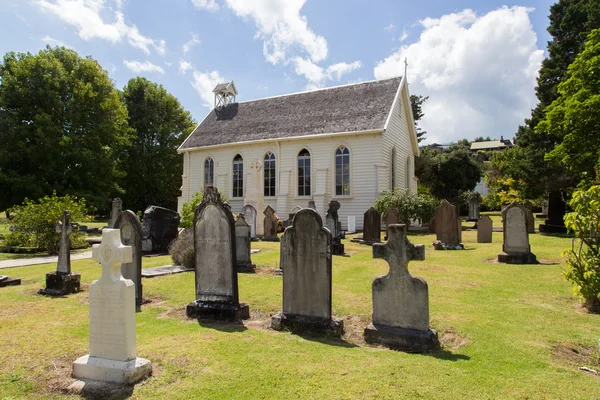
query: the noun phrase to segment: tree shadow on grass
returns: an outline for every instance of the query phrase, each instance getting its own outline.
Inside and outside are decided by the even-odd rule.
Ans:
[[[196,319],[199,325],[205,328],[217,330],[223,332],[231,333],[232,332],[245,332],[248,328],[240,321],[219,321],[204,319]]]

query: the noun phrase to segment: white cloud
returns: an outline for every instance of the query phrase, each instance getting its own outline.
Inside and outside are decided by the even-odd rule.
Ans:
[[[142,62],[138,61],[134,61],[124,60],[123,62],[126,67],[135,73],[148,72],[156,72],[164,74],[163,68],[148,61]]]
[[[388,32],[390,32],[394,30],[394,24],[389,24],[388,26],[384,27],[384,30]]]
[[[150,54],[150,47],[152,47],[160,54],[164,54],[166,49],[166,44],[164,40],[156,41],[141,34],[135,25],[127,25],[124,21],[124,15],[121,11],[114,12],[114,22],[105,22],[103,14],[106,14],[104,0],[36,0],[43,10],[53,13],[65,22],[77,28],[79,37],[84,40],[89,40],[97,38],[106,40],[112,43],[118,43],[125,37],[130,45],[141,50],[146,54]],[[122,5],[121,2],[117,0],[116,5],[119,10]]]
[[[64,41],[50,37],[51,36],[45,35],[42,39],[43,42],[52,46],[59,46],[64,47],[69,49],[73,49],[73,47],[65,43]]]
[[[402,42],[405,41],[408,37],[408,33],[405,28],[402,33],[402,34],[399,39],[401,43]]]
[[[295,65],[295,70],[296,74],[304,76],[309,82],[306,89],[313,89],[322,87],[327,80],[331,80],[340,81],[342,76],[363,66],[359,60],[351,63],[339,63],[331,65],[326,68],[321,67],[307,59],[296,57],[293,61]]]
[[[192,69],[192,64],[189,62],[182,59],[179,62],[179,71],[184,74],[189,70]]]
[[[192,39],[191,39],[182,46],[183,54],[186,55],[194,45],[199,44],[200,44],[200,41],[197,35],[193,33],[192,34]]]
[[[266,59],[273,64],[289,62],[291,57],[288,53],[293,52],[297,55],[299,51],[307,53],[312,62],[323,61],[327,56],[327,43],[325,38],[314,33],[308,26],[306,17],[299,14],[306,0],[287,0],[283,1],[263,0],[226,0],[227,5],[239,18],[252,18],[258,30],[256,36],[263,40],[263,52]]]
[[[362,65],[360,61],[355,61],[351,63],[344,63],[344,62],[331,65],[327,68],[327,75],[330,79],[340,81],[342,76],[343,75],[350,72],[355,70],[361,68]]]
[[[217,84],[221,82],[225,82],[224,78],[217,71],[213,71],[205,73],[202,73],[198,71],[193,71],[193,80],[189,82],[199,95],[203,101],[203,106],[212,109],[214,105],[214,97],[213,90]]]
[[[543,57],[543,50],[537,49],[537,38],[529,19],[530,9],[518,6],[509,8],[505,6],[481,16],[469,9],[437,18],[428,18],[420,22],[423,29],[417,42],[402,47],[377,65],[374,70],[375,78],[380,79],[404,74],[404,58],[408,59],[408,77],[411,93],[430,96],[423,109],[425,115],[420,123],[421,127],[427,131],[427,142],[445,143],[466,137],[472,139],[477,136],[511,137],[535,104],[534,88],[538,71]]]
[[[194,5],[194,6],[200,9],[204,9],[210,11],[216,11],[219,9],[219,5],[217,4],[215,0],[191,0]]]

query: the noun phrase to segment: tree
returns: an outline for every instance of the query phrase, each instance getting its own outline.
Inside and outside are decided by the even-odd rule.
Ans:
[[[586,187],[595,183],[595,170],[600,152],[600,29],[595,29],[589,36],[584,49],[569,67],[567,78],[558,85],[558,97],[551,105],[546,108],[546,118],[536,126],[536,132],[545,132],[557,141],[557,146],[547,154],[546,159],[555,164],[561,164]]]
[[[422,106],[429,98],[429,96],[411,95],[410,97],[413,116],[415,122],[416,128],[416,133],[417,139],[419,143],[425,139],[425,135],[427,132],[422,130],[418,125],[418,121],[425,115],[422,110]]]
[[[193,129],[195,124],[189,112],[184,109],[177,99],[166,91],[163,86],[149,81],[144,78],[138,77],[130,80],[124,88],[123,95],[129,115],[129,125],[134,133],[131,143],[125,150],[123,157],[123,168],[127,175],[120,181],[125,193],[122,197],[124,204],[129,208],[136,210],[143,210],[149,205],[153,204],[173,209],[177,208],[177,199],[181,184],[182,156],[176,153],[177,148]]]
[[[0,188],[0,210],[22,203],[25,198],[40,198],[55,191],[59,196],[67,194],[86,199],[87,203],[98,208],[106,208],[108,198],[119,191],[116,180],[119,175],[118,155],[122,146],[127,143],[127,111],[109,76],[94,59],[81,57],[73,50],[46,47],[37,54],[11,52],[6,54],[0,67]]]

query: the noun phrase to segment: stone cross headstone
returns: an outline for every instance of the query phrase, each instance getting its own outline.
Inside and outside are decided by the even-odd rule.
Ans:
[[[385,244],[377,243],[373,245],[373,253],[386,260],[390,268],[389,273],[374,280],[372,286],[373,312],[372,316],[373,322],[363,331],[366,343],[379,343],[395,349],[410,352],[427,352],[439,348],[439,344],[437,332],[429,327],[429,321],[428,284],[422,279],[411,276],[408,270],[409,260],[425,260],[425,249],[423,245],[414,245],[407,240],[406,233],[406,225],[390,225],[389,238]]]
[[[277,234],[277,221],[275,217],[275,210],[271,206],[267,206],[264,211],[264,232],[263,241],[279,241]]]
[[[435,222],[433,223],[435,230],[437,239],[434,243],[434,249],[462,249],[464,248],[461,243],[461,224],[459,223],[460,217],[457,208],[446,200],[442,200],[441,204],[435,210]]]
[[[298,212],[293,221],[293,225],[286,228],[281,240],[280,262],[283,273],[283,312],[277,314],[272,318],[271,325],[275,330],[287,329],[295,331],[330,332],[339,336],[343,333],[343,321],[332,317],[331,309],[332,305],[332,269],[331,232],[323,227],[322,219],[316,211],[307,208]]]
[[[469,221],[477,221],[479,220],[481,200],[479,195],[478,195],[471,197],[468,202]]]
[[[236,250],[236,267],[238,272],[255,272],[256,266],[251,261],[251,229],[245,220],[243,214],[240,214],[235,224]]]
[[[140,311],[143,299],[142,278],[142,239],[143,235],[142,226],[136,214],[130,210],[124,210],[118,217],[115,223],[115,228],[120,230],[121,241],[124,245],[132,247],[132,261],[127,263],[123,263],[121,267],[121,272],[124,278],[132,280],[135,285],[135,293],[136,309]]]
[[[348,223],[348,232],[351,233],[355,233],[356,231],[356,220],[355,216],[350,216],[346,217],[348,218],[347,225]]]
[[[335,200],[330,200],[328,206],[328,210],[326,216],[326,226],[329,230],[332,235],[332,251],[333,255],[344,255],[344,246],[341,241],[341,230],[339,227],[338,215],[338,211],[341,206],[339,202]]]
[[[251,239],[253,239],[257,238],[256,231],[257,211],[255,207],[249,204],[247,204],[242,208],[241,213],[244,217],[246,223],[250,226],[251,230]]]
[[[493,225],[492,221],[490,217],[486,215],[481,215],[478,221],[477,226],[477,243],[492,243],[492,231]]]
[[[108,228],[113,229],[115,226],[116,221],[118,217],[122,211],[122,200],[119,198],[114,198],[112,202],[112,206],[110,216],[108,227]]]
[[[390,225],[394,225],[399,223],[399,214],[398,209],[394,208],[390,208],[387,210],[386,221],[385,220],[386,228],[386,240],[389,234],[389,227]]]
[[[376,243],[381,241],[381,217],[379,212],[373,207],[371,207],[364,213],[363,226],[363,236],[362,240],[368,244]]]
[[[132,262],[132,248],[121,243],[119,229],[104,229],[102,233],[102,241],[100,245],[94,245],[92,251],[92,258],[102,263],[102,277],[91,284],[89,290],[90,325],[89,342],[89,354],[78,358],[73,365],[73,377],[81,379],[88,379],[130,384],[135,382],[150,374],[152,369],[150,361],[136,356],[135,284],[121,275],[121,264]]]
[[[248,305],[239,303],[237,274],[236,267],[237,262],[235,224],[233,216],[227,203],[223,202],[217,189],[213,187],[206,187],[203,200],[196,208],[194,219],[194,236],[196,300],[187,305],[186,313],[189,318],[224,320],[236,321],[249,318],[249,310]]]
[[[498,262],[514,264],[530,264],[537,263],[536,256],[530,251],[529,236],[527,229],[527,208],[516,202],[515,201],[502,211],[503,223],[503,250],[498,256]]]
[[[45,288],[39,290],[38,293],[43,295],[58,296],[63,296],[72,293],[80,292],[80,275],[71,272],[70,253],[70,240],[69,236],[72,231],[73,227],[70,221],[70,214],[64,210],[61,222],[58,222],[55,226],[56,233],[60,233],[59,250],[56,272],[46,273],[46,284]]]

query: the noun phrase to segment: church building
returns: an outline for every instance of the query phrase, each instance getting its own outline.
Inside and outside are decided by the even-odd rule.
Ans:
[[[324,219],[330,199],[336,200],[342,205],[338,213],[343,229],[347,229],[348,216],[355,216],[356,230],[362,230],[364,213],[384,191],[395,187],[417,192],[417,181],[414,175],[414,158],[420,154],[406,79],[398,77],[241,102],[235,102],[237,91],[233,82],[219,84],[215,88],[215,107],[180,146],[178,152],[184,156],[181,195],[178,200],[178,211],[201,189],[208,186],[216,186],[228,200],[233,213],[239,213],[246,203],[254,205],[262,221],[264,207],[271,206],[282,220],[286,220],[296,206],[306,208],[312,200],[317,211]]]

